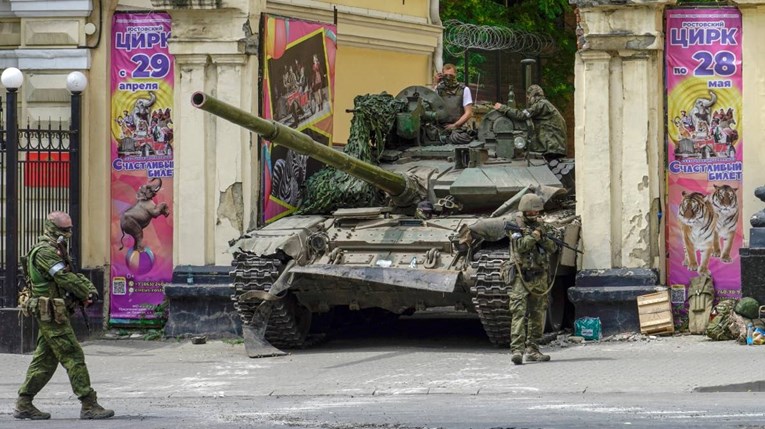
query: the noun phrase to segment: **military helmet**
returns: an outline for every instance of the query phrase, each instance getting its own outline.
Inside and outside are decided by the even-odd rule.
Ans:
[[[527,97],[544,97],[544,93],[542,88],[538,85],[534,84],[527,88]]]
[[[735,305],[734,311],[738,314],[746,318],[750,319],[754,319],[759,318],[759,304],[757,300],[753,298],[749,297],[744,297]]]
[[[519,210],[523,212],[534,211],[544,211],[544,200],[540,196],[533,194],[525,194],[521,199],[519,203]]]

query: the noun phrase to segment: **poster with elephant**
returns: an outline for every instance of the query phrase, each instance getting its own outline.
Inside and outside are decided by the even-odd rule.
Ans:
[[[740,12],[734,7],[714,8],[671,9],[666,12],[666,56],[668,192],[666,214],[668,265],[668,285],[689,285],[691,278],[708,273],[713,279],[716,299],[740,297],[741,281],[739,250],[743,242],[742,179],[743,170],[742,83],[742,29]],[[677,293],[674,302],[683,306],[684,294]]]
[[[173,99],[174,83],[173,60],[168,51],[171,18],[167,13],[118,13],[113,17],[111,63],[111,216],[110,247],[110,325],[157,325],[163,322],[164,285],[171,281],[173,269],[173,219],[172,215],[174,162],[173,157]]]
[[[335,25],[273,16],[263,15],[261,36],[264,49],[262,99],[261,116],[277,121],[302,132],[318,142],[328,145],[332,144],[334,81],[334,66],[336,47],[336,32]],[[260,223],[269,223],[295,212],[300,202],[303,183],[324,165],[309,158],[262,139],[262,218]]]

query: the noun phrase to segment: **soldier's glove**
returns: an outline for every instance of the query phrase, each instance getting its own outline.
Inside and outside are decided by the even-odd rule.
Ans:
[[[98,301],[99,297],[99,295],[98,293],[94,291],[89,293],[87,299],[89,301],[94,302]]]
[[[531,234],[534,238],[537,241],[541,240],[543,234],[541,230],[539,229],[535,229]]]

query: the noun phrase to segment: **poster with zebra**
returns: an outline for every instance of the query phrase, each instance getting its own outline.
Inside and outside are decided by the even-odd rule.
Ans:
[[[336,47],[336,31],[334,25],[282,17],[264,15],[262,19],[262,34],[266,59],[261,63],[263,76],[261,113],[262,117],[274,120],[304,133],[316,141],[331,146],[332,138],[334,83],[334,66]],[[302,185],[311,175],[322,167],[321,163],[265,140],[261,140],[262,166],[262,212],[261,224],[267,224],[295,212],[300,202]]]
[[[734,7],[669,9],[666,13],[666,64],[668,173],[667,178],[666,234],[668,258],[668,285],[689,285],[691,278],[701,275],[711,275],[714,284],[716,300],[741,297],[741,281],[739,249],[743,244],[742,177],[743,173],[742,82],[742,32],[741,13]]]

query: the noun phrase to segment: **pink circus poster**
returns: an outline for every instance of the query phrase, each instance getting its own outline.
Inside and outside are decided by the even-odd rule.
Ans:
[[[172,280],[173,264],[173,152],[175,147],[173,137],[173,60],[168,50],[172,19],[165,13],[117,13],[113,19],[111,61],[111,144],[110,325],[150,325],[162,323],[164,295],[163,286]]]
[[[743,243],[742,198],[743,152],[744,134],[742,124],[742,32],[741,15],[737,8],[719,8],[671,9],[666,12],[666,56],[668,193],[666,214],[668,261],[668,284],[687,286],[692,278],[701,275],[710,275],[714,281],[716,299],[740,297],[741,281],[739,249]],[[682,304],[683,296],[675,296],[673,302]]]
[[[262,97],[261,115],[291,127],[326,145],[332,145],[334,84],[335,77],[336,31],[334,25],[273,16],[264,15],[262,21],[262,37],[264,49]],[[306,180],[323,166],[321,163],[262,139],[262,223],[269,223],[295,212],[301,198],[300,189]]]

